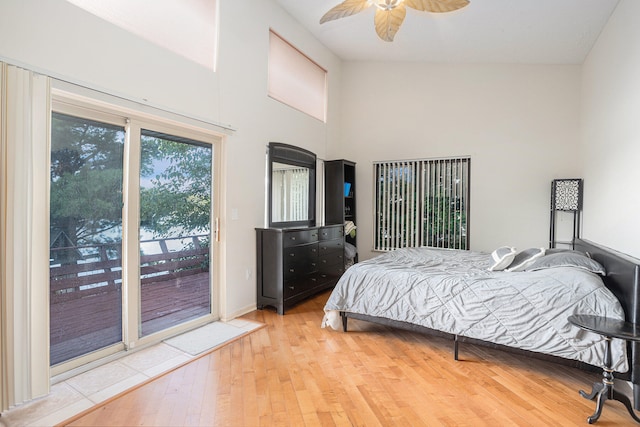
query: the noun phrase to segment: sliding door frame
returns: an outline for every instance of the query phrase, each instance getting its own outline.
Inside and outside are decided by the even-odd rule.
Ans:
[[[125,126],[125,141],[123,165],[123,212],[122,253],[122,342],[59,364],[51,367],[51,376],[60,380],[83,371],[101,362],[110,360],[123,351],[146,347],[169,337],[219,319],[221,306],[222,248],[218,226],[222,211],[221,207],[223,189],[222,176],[222,156],[223,134],[179,121],[117,105],[108,104],[70,92],[54,88],[52,111]],[[170,328],[141,337],[139,332],[140,318],[140,244],[139,240],[140,220],[140,141],[141,129],[149,129],[210,144],[212,149],[212,180],[210,239],[210,269],[209,288],[211,312],[207,315],[180,324]]]

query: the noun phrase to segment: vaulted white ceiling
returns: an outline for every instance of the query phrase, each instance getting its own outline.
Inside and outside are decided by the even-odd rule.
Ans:
[[[407,8],[407,15],[393,42],[383,42],[375,33],[373,20],[374,6],[355,15],[319,25],[319,21],[323,14],[343,0],[276,0],[282,7],[326,46],[343,60],[410,61],[445,63],[516,63],[539,64],[578,64],[582,63],[617,4],[619,0],[471,0],[468,6],[457,11],[441,14],[422,12]]]

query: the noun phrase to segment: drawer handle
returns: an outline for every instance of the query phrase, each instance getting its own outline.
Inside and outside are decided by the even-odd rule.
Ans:
[[[311,266],[314,267],[316,266],[316,263],[311,263]]]
[[[315,278],[311,278],[312,283],[313,282],[316,282],[317,280],[317,278],[313,277]]]
[[[291,236],[290,239],[295,241],[296,239],[296,237],[295,236]]]
[[[293,286],[288,286],[289,289],[293,290],[296,288]]]
[[[292,273],[296,272],[295,271],[295,269],[291,268],[288,270]]]
[[[290,255],[289,253],[290,257],[295,257],[295,253],[290,253]]]
[[[317,250],[314,246],[314,248],[312,248],[312,252],[315,252],[313,253],[317,252]]]

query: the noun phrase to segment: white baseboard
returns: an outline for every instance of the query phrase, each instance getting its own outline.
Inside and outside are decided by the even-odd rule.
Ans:
[[[255,303],[254,303],[240,309],[235,311],[235,312],[227,314],[224,318],[220,318],[223,322],[227,322],[236,318],[243,315],[256,310],[257,309]]]

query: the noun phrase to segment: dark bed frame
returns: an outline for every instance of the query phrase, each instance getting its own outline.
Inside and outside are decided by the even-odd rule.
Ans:
[[[624,310],[627,322],[640,323],[640,261],[616,251],[583,239],[574,239],[574,249],[587,253],[595,260],[603,265],[607,273],[603,280],[605,284],[619,300]],[[603,367],[597,367],[581,362],[550,355],[523,350],[480,340],[464,337],[431,329],[410,323],[354,313],[341,312],[343,330],[347,333],[347,324],[349,318],[367,321],[393,327],[447,338],[454,341],[454,358],[458,361],[458,343],[467,342],[522,354],[540,359],[547,360],[591,371],[601,371]],[[633,385],[633,396],[634,408],[640,409],[640,343],[628,343],[629,370],[625,373],[616,373],[616,379],[630,381]]]

